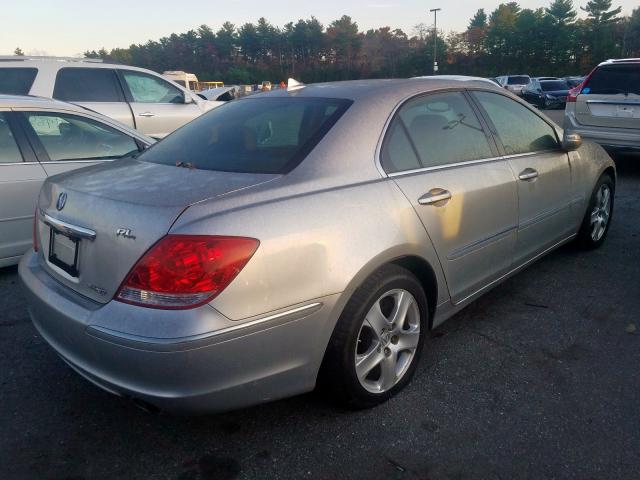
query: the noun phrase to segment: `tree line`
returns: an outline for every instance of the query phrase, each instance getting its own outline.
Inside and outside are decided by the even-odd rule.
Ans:
[[[572,0],[552,0],[549,6],[535,9],[521,8],[517,2],[502,3],[490,14],[480,8],[472,17],[465,31],[434,35],[433,28],[424,24],[416,25],[410,35],[400,29],[385,27],[360,32],[356,21],[345,15],[325,26],[314,17],[288,23],[281,28],[273,25],[265,18],[238,26],[227,21],[215,32],[205,24],[194,30],[123,48],[85,52],[85,57],[102,58],[106,61],[144,67],[155,71],[182,70],[196,74],[200,80],[222,80],[229,84],[249,84],[268,80],[277,81],[291,77],[307,82],[370,78],[403,77],[432,74],[435,40],[440,74],[458,74],[488,76],[510,73],[527,73],[533,75],[578,75],[587,73],[594,65],[607,58],[640,57],[640,6],[629,16],[620,16],[621,8],[612,6],[612,0],[589,0],[580,9],[586,13],[586,18],[580,18]]]

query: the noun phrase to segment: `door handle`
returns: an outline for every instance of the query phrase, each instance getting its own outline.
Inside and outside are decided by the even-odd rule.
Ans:
[[[155,116],[155,114],[151,112],[145,112],[138,114],[138,116],[145,117],[151,117]]]
[[[427,193],[422,196],[417,200],[420,205],[429,205],[442,206],[446,204],[452,197],[451,193],[447,190],[440,188],[434,188]]]
[[[520,173],[518,178],[523,181],[529,181],[537,178],[539,175],[538,171],[532,168],[527,168],[521,172]]]

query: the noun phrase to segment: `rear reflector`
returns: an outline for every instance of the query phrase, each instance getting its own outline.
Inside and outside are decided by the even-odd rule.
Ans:
[[[259,241],[251,238],[195,235],[167,235],[153,246],[138,262],[128,275],[116,295],[116,299],[123,302],[146,307],[166,309],[184,309],[197,307],[208,302],[225,289],[243,268],[253,255],[259,246]]]

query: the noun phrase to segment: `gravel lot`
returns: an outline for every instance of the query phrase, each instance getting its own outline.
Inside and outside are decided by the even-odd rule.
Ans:
[[[434,332],[426,347],[413,383],[390,402],[372,410],[349,413],[327,404],[313,394],[217,416],[185,417],[149,414],[94,387],[69,369],[38,335],[28,319],[15,268],[0,269],[0,479],[162,479],[339,478],[440,479],[521,478],[640,479],[640,204],[640,156],[616,158],[620,174],[612,229],[602,250],[586,253],[565,246],[483,297]],[[633,323],[639,330],[629,334]]]

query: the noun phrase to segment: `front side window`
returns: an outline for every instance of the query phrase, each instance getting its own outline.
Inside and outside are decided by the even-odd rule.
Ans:
[[[36,68],[0,68],[0,94],[19,95],[28,95],[36,76],[38,71]]]
[[[86,159],[111,159],[120,158],[138,152],[138,146],[134,139],[124,133],[93,120],[73,115],[58,113],[24,112],[26,119],[48,155],[51,161]]]
[[[115,70],[103,68],[68,67],[60,69],[57,74],[53,94],[53,98],[65,101],[74,102],[120,102],[124,101],[123,95],[119,84]]]
[[[246,99],[225,104],[201,116],[162,140],[141,155],[138,159],[169,165],[183,165],[198,169],[245,173],[286,173],[300,163],[337,121],[352,102],[344,99],[276,97]]]
[[[20,151],[14,136],[6,118],[5,114],[0,112],[0,164],[5,163],[15,163],[23,161]]]
[[[482,127],[462,92],[449,92],[419,97],[406,103],[395,117],[383,144],[382,157],[383,168],[389,173],[417,168],[431,167],[487,158],[494,156]]]
[[[473,93],[485,111],[495,127],[507,155],[519,154],[554,149],[559,147],[554,129],[543,120],[527,108],[516,101],[503,95],[487,92],[478,91]]]
[[[184,95],[179,89],[167,82],[157,77],[143,73],[129,70],[121,70],[122,74],[132,96],[132,101],[138,103],[184,103]]]

